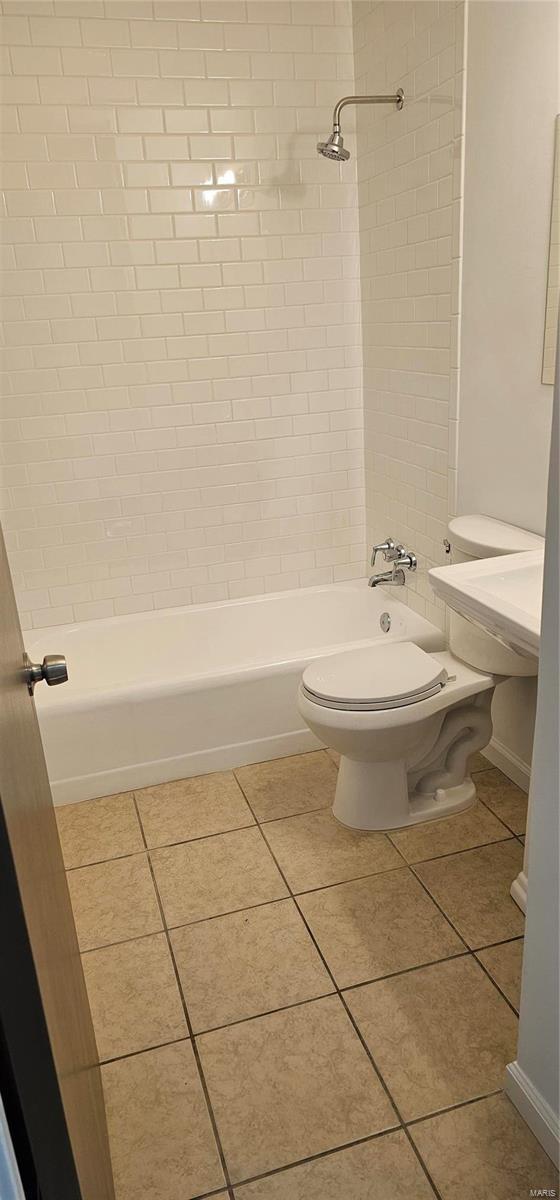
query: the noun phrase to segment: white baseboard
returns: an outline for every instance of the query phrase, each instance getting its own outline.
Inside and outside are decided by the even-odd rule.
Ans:
[[[530,773],[530,765],[526,763],[517,756],[507,747],[494,737],[482,753],[491,763],[502,771],[525,792],[529,793]]]
[[[120,767],[108,771],[50,782],[54,806],[63,805],[150,786],[165,782],[228,769],[281,757],[295,755],[322,748],[321,743],[307,728],[293,732],[174,757]]]
[[[516,1060],[507,1066],[504,1083],[504,1090],[555,1165],[560,1166],[560,1132],[559,1117],[540,1093],[536,1089]]]
[[[515,902],[525,915],[527,908],[528,880],[525,871],[521,870],[515,879],[512,884],[510,889],[510,893]]]

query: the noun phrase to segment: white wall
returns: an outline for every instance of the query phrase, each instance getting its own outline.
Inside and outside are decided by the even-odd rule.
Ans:
[[[552,388],[541,383],[554,146],[554,120],[560,104],[558,92],[559,9],[553,0],[474,0],[468,7],[460,393],[459,400],[457,506],[459,513],[480,512],[544,534],[552,394]],[[527,782],[531,759],[536,697],[536,680],[511,680],[499,687],[493,704],[494,733],[499,749],[507,754],[498,764]]]
[[[560,722],[560,689],[558,672],[560,616],[559,597],[560,569],[559,561],[560,407],[560,356],[557,365],[553,439],[551,451],[546,528],[546,546],[539,684],[535,741],[535,763],[532,776],[529,809],[528,898],[517,1060],[507,1068],[506,1089],[550,1155],[559,1161],[559,981],[560,977],[558,923],[559,902],[560,764],[558,733]]]
[[[544,533],[552,388],[541,384],[541,375],[553,168],[554,120],[560,106],[558,86],[559,9],[554,0],[486,0],[469,4],[468,19],[462,325],[458,497],[458,512],[481,512],[540,533]]]
[[[334,102],[353,88],[351,10],[346,0],[214,0],[53,4],[40,0],[10,0],[2,6],[3,197],[2,220],[4,359],[0,440],[3,470],[2,517],[23,623],[38,626],[302,586],[364,574],[362,412],[355,155],[343,168],[316,155],[316,141],[329,131]]]
[[[409,577],[408,603],[442,626],[445,619],[443,607],[436,604],[426,574],[429,567],[443,563],[449,511],[454,512],[454,446],[459,282],[464,3],[446,0],[439,3],[357,0],[353,3],[357,90],[390,93],[400,86],[405,90],[404,110],[362,108],[358,114],[358,161],[362,306],[367,529],[370,543],[391,534],[418,554],[418,575]]]

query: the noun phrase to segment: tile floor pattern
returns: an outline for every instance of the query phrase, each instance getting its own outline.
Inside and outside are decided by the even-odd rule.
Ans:
[[[557,1187],[555,1169],[501,1090],[504,1066],[515,1057],[523,920],[508,892],[520,865],[527,798],[480,755],[472,764],[479,800],[469,812],[390,834],[353,833],[337,824],[330,811],[336,780],[335,756],[321,751],[68,806],[57,814],[104,1080],[117,1200],[193,1200],[208,1196],[244,1200],[410,1200],[473,1200],[488,1196],[524,1200],[530,1188]]]

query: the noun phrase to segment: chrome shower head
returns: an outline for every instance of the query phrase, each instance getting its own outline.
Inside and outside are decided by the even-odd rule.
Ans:
[[[394,104],[399,111],[404,106],[404,90],[400,87],[394,95],[368,96],[351,96],[342,98],[335,107],[333,117],[333,130],[327,141],[317,143],[317,152],[328,159],[339,161],[347,161],[350,157],[350,152],[345,150],[340,125],[340,113],[343,107],[349,104],[357,105],[366,104]]]
[[[350,152],[344,149],[343,138],[339,127],[334,126],[332,133],[326,142],[321,142],[317,144],[318,153],[327,158],[338,161],[347,161],[350,157]]]

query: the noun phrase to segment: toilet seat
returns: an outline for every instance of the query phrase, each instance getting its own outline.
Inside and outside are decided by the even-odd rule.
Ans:
[[[379,711],[412,705],[437,694],[444,688],[449,675],[442,663],[412,642],[392,642],[324,657],[309,665],[303,673],[302,688],[308,699],[323,707],[347,711]]]

